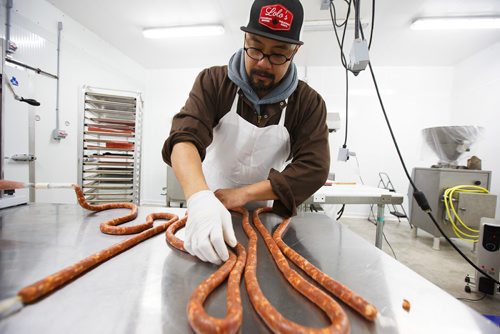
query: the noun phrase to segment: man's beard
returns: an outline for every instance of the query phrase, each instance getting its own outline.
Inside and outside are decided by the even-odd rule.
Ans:
[[[264,92],[269,91],[273,88],[275,87],[275,76],[271,73],[266,72],[253,69],[250,72],[250,84],[254,91],[258,93],[259,92]],[[269,84],[262,80],[256,78],[256,75],[262,76],[270,79],[270,80]]]

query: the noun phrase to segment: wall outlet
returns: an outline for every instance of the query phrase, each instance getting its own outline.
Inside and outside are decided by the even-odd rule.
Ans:
[[[326,199],[326,196],[323,194],[315,194],[313,197],[313,201],[316,203],[325,203]]]

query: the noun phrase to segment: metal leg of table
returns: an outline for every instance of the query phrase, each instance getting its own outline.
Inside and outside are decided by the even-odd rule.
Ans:
[[[377,220],[376,235],[375,246],[380,249],[382,249],[383,227],[384,229],[384,216],[385,208],[384,204],[378,204],[377,207]]]

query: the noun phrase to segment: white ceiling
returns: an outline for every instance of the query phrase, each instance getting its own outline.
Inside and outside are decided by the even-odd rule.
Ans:
[[[242,45],[243,33],[238,27],[246,25],[252,0],[99,0],[48,0],[53,5],[114,46],[147,69],[202,67],[227,63],[230,56]],[[370,54],[372,62],[377,65],[414,66],[450,66],[500,40],[500,30],[453,31],[443,32],[409,30],[410,23],[416,17],[425,16],[500,15],[500,0],[378,0],[376,4],[374,37]],[[311,66],[339,66],[339,50],[332,31],[319,32],[304,32],[302,38],[305,43],[295,60],[296,64]],[[200,24],[205,23],[223,23],[227,32],[222,36],[186,39],[154,40],[145,39],[142,35],[142,28],[175,25]],[[321,0],[302,0],[305,12],[305,20],[322,20],[331,18],[328,10],[320,10]],[[361,0],[362,21],[371,23],[371,0]],[[346,14],[345,1],[335,0],[340,18]],[[347,54],[351,45],[349,41],[344,48]],[[352,36],[353,31],[349,30],[347,35]]]

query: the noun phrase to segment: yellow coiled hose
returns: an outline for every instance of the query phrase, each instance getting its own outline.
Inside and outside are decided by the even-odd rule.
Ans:
[[[459,216],[456,210],[453,202],[454,196],[461,192],[472,193],[490,193],[486,188],[474,185],[459,185],[446,189],[444,193],[444,202],[447,216],[452,226],[454,232],[457,237],[463,240],[470,242],[477,242],[479,239],[479,230],[474,229],[465,224]],[[466,231],[461,230],[465,229]]]

